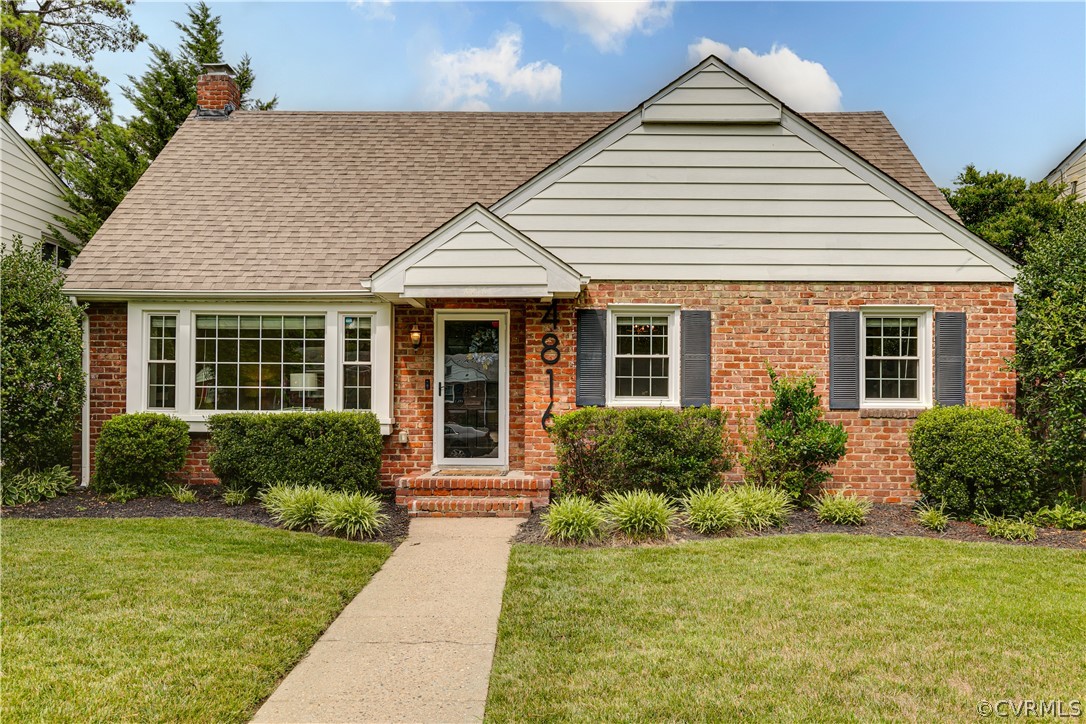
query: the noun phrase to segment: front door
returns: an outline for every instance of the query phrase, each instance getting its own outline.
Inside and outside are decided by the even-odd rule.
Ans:
[[[508,388],[508,314],[504,312],[437,312],[436,319],[434,460],[436,466],[503,467],[507,464]]]

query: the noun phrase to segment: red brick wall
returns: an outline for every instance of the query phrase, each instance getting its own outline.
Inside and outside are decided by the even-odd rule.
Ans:
[[[236,82],[233,77],[221,73],[200,75],[197,80],[197,104],[201,109],[209,110],[222,111],[228,103],[233,104],[233,110],[239,110],[241,102],[241,95]]]
[[[510,311],[510,468],[546,472],[553,464],[553,450],[540,421],[550,401],[547,370],[554,372],[554,414],[575,407],[575,307],[601,308],[610,303],[681,303],[685,309],[710,309],[713,316],[713,403],[730,411],[735,439],[740,422],[748,426],[759,405],[769,399],[766,362],[784,374],[810,373],[816,376],[818,392],[826,399],[828,379],[828,312],[870,304],[924,304],[943,311],[965,311],[968,315],[967,403],[1013,408],[1016,382],[1004,363],[1013,353],[1015,307],[1011,285],[993,284],[851,284],[603,283],[590,285],[578,300],[559,301],[557,329],[541,321],[549,305],[533,301],[438,302],[427,309],[398,307],[395,312],[393,379],[395,430],[386,438],[381,480],[387,485],[403,474],[431,469],[433,454],[434,308],[506,309]],[[913,419],[875,416],[863,411],[832,411],[826,417],[844,424],[849,434],[848,455],[834,468],[832,486],[851,489],[880,501],[892,502],[915,499],[912,467],[907,451],[907,434]],[[91,450],[104,421],[125,410],[126,304],[93,304],[89,310],[91,342]],[[208,443],[206,435],[194,434],[187,470],[192,483],[215,483],[206,463]],[[551,331],[558,337],[561,359],[549,366],[540,359],[542,336]],[[417,324],[423,339],[418,351],[411,346],[408,332]],[[408,443],[399,443],[400,431],[407,431]]]
[[[739,424],[749,425],[760,404],[769,399],[766,362],[785,374],[811,373],[817,378],[817,391],[826,403],[828,384],[828,312],[869,304],[932,305],[936,310],[967,312],[967,404],[1014,409],[1015,381],[1005,362],[1014,352],[1015,307],[1012,284],[874,284],[592,283],[578,301],[577,306],[602,308],[609,303],[680,303],[687,309],[710,309],[713,316],[712,403],[730,411],[733,427]],[[917,498],[912,483],[914,475],[907,449],[907,434],[914,421],[899,417],[876,417],[861,411],[831,411],[826,418],[843,424],[849,434],[848,453],[834,469],[830,487],[850,489],[878,501],[899,502]],[[572,313],[563,305],[563,359],[562,379],[571,373],[574,340]],[[551,464],[550,452],[541,436],[532,436],[532,447],[545,448],[538,454],[529,453],[529,470]],[[573,408],[573,381],[569,381],[556,411]],[[538,410],[528,409],[525,416],[532,418]],[[529,362],[530,372],[538,366]]]
[[[103,424],[114,416],[126,412],[127,318],[127,303],[93,303],[87,309],[89,332],[89,428],[91,476],[94,470],[94,451]]]

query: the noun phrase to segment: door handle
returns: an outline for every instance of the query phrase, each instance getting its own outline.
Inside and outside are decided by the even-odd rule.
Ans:
[[[444,383],[442,382],[438,382],[437,389],[437,396],[439,397],[443,397],[443,389]]]

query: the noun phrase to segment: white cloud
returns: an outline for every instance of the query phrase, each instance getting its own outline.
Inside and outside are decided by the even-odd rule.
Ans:
[[[697,62],[712,54],[718,57],[798,111],[805,112],[836,111],[841,109],[841,90],[822,64],[801,58],[787,47],[774,45],[768,53],[761,55],[745,47],[734,50],[726,44],[703,37],[698,41],[690,45],[688,50],[691,62]]]
[[[432,90],[442,108],[458,107],[463,110],[485,110],[489,108],[488,100],[494,92],[505,98],[515,95],[527,97],[531,102],[559,101],[561,94],[562,70],[547,61],[536,61],[521,65],[523,41],[521,31],[516,27],[497,35],[492,46],[484,48],[475,47],[448,53],[435,53],[431,58]]]
[[[353,0],[352,5],[356,10],[362,13],[365,18],[372,20],[394,20],[395,16],[392,9],[392,0]]]
[[[589,2],[570,0],[542,3],[542,13],[544,18],[553,25],[570,29],[587,36],[600,52],[621,52],[626,39],[636,31],[647,36],[669,23],[674,9],[674,0],[626,0]]]

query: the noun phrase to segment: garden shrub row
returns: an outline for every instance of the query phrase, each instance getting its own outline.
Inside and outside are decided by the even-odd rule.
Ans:
[[[379,421],[373,413],[325,411],[265,414],[233,413],[214,415],[208,421],[212,447],[208,463],[225,488],[255,493],[273,485],[312,485],[324,489],[351,492],[372,492],[378,489],[382,439]]]
[[[122,499],[161,493],[184,466],[190,442],[187,422],[162,413],[134,413],[115,416],[103,424],[95,450],[95,472],[92,485],[96,491]]]

